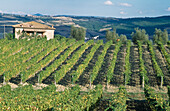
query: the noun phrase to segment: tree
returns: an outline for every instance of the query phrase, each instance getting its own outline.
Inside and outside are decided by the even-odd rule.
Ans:
[[[168,34],[167,30],[162,31],[161,29],[157,29],[156,27],[153,38],[154,43],[157,43],[159,41],[163,43],[164,44],[166,44],[168,41]]]
[[[114,44],[115,42],[116,44],[116,42],[119,37],[120,36],[116,33],[116,29],[114,29],[113,32],[109,30],[106,31],[106,40],[108,41],[112,40]]]
[[[162,42],[163,44],[167,44],[168,40],[168,33],[166,29],[164,29],[164,32],[162,34]]]
[[[116,41],[119,37],[119,35],[117,33],[115,27],[113,30],[112,40],[113,38],[113,43],[116,43]]]
[[[113,35],[111,31],[109,30],[107,30],[106,33],[106,40],[108,41],[113,40]]]
[[[120,37],[120,41],[122,41],[122,43],[126,43],[127,39],[126,35],[121,34]]]
[[[70,38],[75,38],[77,40],[85,40],[86,32],[87,31],[83,28],[82,27],[78,28],[77,28],[73,26],[71,26]]]
[[[157,43],[159,41],[163,41],[161,40],[162,32],[161,30],[156,28],[154,34],[153,39],[154,43]]]
[[[140,43],[146,43],[148,39],[149,35],[148,37],[148,33],[147,35],[146,32],[143,28],[142,30],[138,28],[135,28],[135,32],[136,30],[135,34],[133,31],[131,35],[132,36],[132,40],[136,45],[138,40],[142,42]]]

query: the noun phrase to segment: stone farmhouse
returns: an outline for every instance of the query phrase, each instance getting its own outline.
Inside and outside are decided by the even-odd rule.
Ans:
[[[36,35],[41,37],[45,37],[46,35],[48,41],[49,40],[54,38],[54,33],[55,29],[52,25],[52,27],[42,24],[38,23],[34,21],[32,21],[30,22],[23,23],[21,24],[13,25],[14,35],[15,33],[15,38],[19,39],[21,36],[21,35],[25,33],[26,34],[30,36],[32,36]]]

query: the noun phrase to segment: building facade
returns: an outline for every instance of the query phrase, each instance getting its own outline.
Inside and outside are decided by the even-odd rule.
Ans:
[[[35,37],[34,36],[46,37],[44,36],[46,36],[48,41],[49,40],[54,38],[54,33],[55,29],[52,25],[52,27],[42,24],[38,23],[34,21],[30,22],[28,22],[20,24],[14,25],[13,26],[15,37],[15,38],[19,39],[20,37],[24,37],[26,35]]]

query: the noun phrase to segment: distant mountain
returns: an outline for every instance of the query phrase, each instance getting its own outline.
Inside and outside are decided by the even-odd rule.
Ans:
[[[38,13],[36,14],[32,14],[35,16],[45,16],[42,14]]]
[[[34,21],[51,26],[52,24],[56,28],[55,33],[55,34],[59,34],[64,36],[69,37],[70,33],[70,29],[71,25],[74,25],[78,27],[83,27],[87,29],[87,33],[86,36],[90,38],[91,37],[99,36],[101,39],[105,37],[105,34],[106,30],[113,30],[114,28],[117,29],[117,33],[120,35],[121,34],[125,34],[130,40],[131,36],[131,34],[134,30],[134,28],[138,27],[142,29],[145,29],[146,31],[150,36],[151,39],[153,34],[154,34],[155,28],[159,28],[163,30],[165,29],[169,30],[168,31],[170,35],[170,16],[152,17],[131,18],[121,18],[105,17],[85,16],[64,15],[57,15],[53,16],[47,15],[43,15],[39,13],[35,14],[33,15],[35,16],[29,15],[24,15],[4,14],[0,14],[0,33],[3,33],[4,25],[5,23],[6,27],[6,32],[8,33],[12,33],[13,30],[12,29],[11,25],[13,25],[21,23],[30,21]]]

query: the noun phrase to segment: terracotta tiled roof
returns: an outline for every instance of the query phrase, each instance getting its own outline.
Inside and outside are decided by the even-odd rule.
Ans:
[[[34,21],[32,21],[30,22],[23,23],[21,24],[13,25],[13,27],[21,28],[20,27],[26,28],[30,28],[43,29],[56,29],[51,27],[50,26],[38,23]]]

